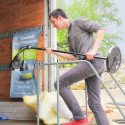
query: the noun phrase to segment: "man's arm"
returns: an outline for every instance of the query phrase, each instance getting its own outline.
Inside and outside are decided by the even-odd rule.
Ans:
[[[93,60],[94,58],[94,56],[97,52],[104,37],[105,31],[104,29],[99,29],[96,34],[95,42],[93,47],[92,50],[89,51],[86,55],[87,59],[89,60]]]
[[[46,52],[49,54],[53,54],[62,58],[64,58],[68,60],[76,60],[76,57],[70,54],[62,53],[57,52],[53,52],[51,48],[46,48]]]

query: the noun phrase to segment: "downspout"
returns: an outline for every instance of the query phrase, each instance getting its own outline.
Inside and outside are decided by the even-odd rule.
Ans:
[[[53,27],[49,20],[49,14],[52,10],[56,8],[56,0],[45,0],[45,11],[43,12],[47,13],[45,15],[45,31],[44,29],[45,35],[45,41],[44,43],[45,47],[49,47],[53,49],[57,49],[57,44],[56,31]],[[48,90],[49,92],[53,90],[54,88],[54,83],[56,80],[56,66],[52,65],[53,66],[49,65],[51,66],[45,66],[45,75],[44,79],[45,83],[45,90]],[[56,62],[57,59],[56,58],[54,55],[49,55],[45,54],[45,62],[51,63],[52,62]]]

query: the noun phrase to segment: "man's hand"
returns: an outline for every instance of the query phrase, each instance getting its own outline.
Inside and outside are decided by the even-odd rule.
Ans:
[[[51,48],[46,48],[46,53],[49,54],[53,54],[53,52]]]
[[[87,60],[94,60],[94,57],[96,53],[96,50],[93,50],[93,49],[87,53],[86,52],[86,56]]]

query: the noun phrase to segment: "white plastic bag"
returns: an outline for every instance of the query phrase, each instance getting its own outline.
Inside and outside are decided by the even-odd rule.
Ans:
[[[42,93],[42,97],[40,94],[41,99],[40,97],[42,104],[41,102],[40,109],[40,119],[43,120],[44,123],[48,125],[58,124],[57,123],[57,107],[56,109],[57,103],[57,99],[56,92],[50,92],[52,93],[47,92],[43,92],[45,93]],[[60,96],[60,98],[60,124],[62,124],[68,122],[69,122],[72,117],[72,113],[70,112],[68,108],[64,102],[61,98]],[[25,96],[23,97],[24,103],[34,111],[36,112],[37,110],[37,96],[35,95],[33,96]]]
[[[59,96],[59,115],[63,118],[68,119],[72,119],[73,117],[73,116],[71,112],[65,103],[63,99]],[[55,112],[57,113],[57,99],[54,99],[52,103],[52,106]],[[55,92],[51,94],[55,97],[57,97],[57,93],[56,94]]]

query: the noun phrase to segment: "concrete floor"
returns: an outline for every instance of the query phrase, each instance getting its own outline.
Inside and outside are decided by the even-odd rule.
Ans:
[[[125,107],[125,95],[123,95],[123,93],[119,90],[121,89],[118,88],[114,89],[110,89],[110,92],[115,100],[119,103],[123,104]],[[103,106],[106,112],[107,110],[107,108],[106,107],[108,103],[112,103],[113,102],[109,95],[107,93],[105,89],[101,89],[101,101]],[[85,106],[85,91],[81,90],[73,90],[73,92],[79,103],[81,107]],[[114,125],[114,122],[113,124],[112,120],[119,119],[123,119],[123,118],[117,109],[115,112],[113,112],[107,113],[107,116],[109,120],[110,124],[110,125]],[[125,113],[125,110],[123,110],[124,111]],[[125,125],[125,124],[121,124],[124,125]],[[124,89],[125,87],[122,89]]]
[[[7,120],[3,121],[0,121],[0,125],[36,125],[38,124],[34,121],[26,121],[16,120],[18,121],[12,120]],[[41,122],[40,125],[43,125]]]
[[[26,121],[16,120],[18,121],[12,120],[8,120],[4,121],[0,121],[0,125],[37,125],[37,122],[35,121]],[[75,95],[78,101],[81,106],[85,106],[85,91],[81,90],[74,90],[73,92]],[[116,89],[111,89],[110,91],[115,99],[119,102],[124,102],[125,104],[125,97],[118,88]],[[102,105],[104,106],[106,106],[104,105],[108,103],[113,101],[111,99],[105,90],[103,89],[102,88],[101,93]],[[107,114],[111,116],[107,116],[110,118],[114,117],[114,116],[118,118],[119,116],[117,111],[115,115],[114,113],[112,114]],[[40,125],[43,125],[43,123],[40,123]],[[113,123],[109,124],[112,125],[112,124]]]
[[[121,102],[125,104],[125,95],[123,95],[123,93],[119,90],[121,89],[118,88],[114,89],[110,89],[110,92],[114,98],[117,102]],[[79,103],[81,106],[85,106],[85,91],[83,90],[72,90],[72,91],[77,99]],[[105,89],[101,89],[101,99],[102,105],[104,105],[108,103],[111,103],[112,101],[112,100],[108,94],[107,93]]]

